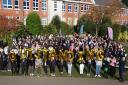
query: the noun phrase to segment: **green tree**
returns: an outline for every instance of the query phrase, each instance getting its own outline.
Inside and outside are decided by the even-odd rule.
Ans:
[[[102,20],[100,24],[99,23],[98,31],[98,35],[101,36],[106,36],[107,34],[107,27],[112,27],[112,22],[110,18],[106,16],[102,16],[104,17],[100,20]]]
[[[113,24],[112,28],[113,28],[113,38],[114,40],[118,40],[118,35],[120,34],[120,36],[122,36],[122,34],[120,34],[121,33],[121,25],[118,24]],[[120,38],[121,38],[121,37]]]
[[[41,32],[41,21],[39,16],[36,12],[33,12],[29,13],[29,14],[26,20],[26,25],[29,30],[31,34],[35,35],[39,35]]]
[[[70,27],[72,26],[70,26],[66,23],[62,21],[60,26],[61,30],[61,32],[63,35],[72,34],[74,33],[74,29],[72,28]]]
[[[95,34],[95,29],[96,25],[95,24],[88,16],[84,15],[83,16],[82,15],[78,21],[78,25],[80,29],[81,25],[84,25],[84,31],[92,34]]]
[[[22,22],[20,25],[21,26],[19,26],[17,31],[16,31],[14,36],[21,37],[29,35],[29,31],[28,30]]]
[[[51,24],[48,25],[43,28],[43,34],[49,34],[47,35],[52,34],[56,34],[57,32],[57,30],[55,26]]]
[[[128,8],[128,0],[122,0],[122,1]]]
[[[51,23],[52,24],[56,26],[57,32],[60,32],[60,29],[61,21],[58,15],[55,15],[52,20]]]

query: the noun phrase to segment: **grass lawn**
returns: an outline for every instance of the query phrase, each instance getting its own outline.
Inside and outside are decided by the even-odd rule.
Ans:
[[[73,65],[72,72],[72,77],[78,78],[82,76],[79,75],[79,69],[78,65],[76,66]],[[64,69],[64,73],[65,74],[61,75],[57,67],[56,68],[56,74],[55,72],[56,76],[57,77],[68,77],[67,71]],[[87,69],[85,66],[85,72],[83,76],[81,77],[84,78],[95,78],[94,75],[96,75],[92,72],[90,77],[85,74],[87,73],[86,70]],[[0,71],[0,76],[11,76],[11,72]],[[45,72],[43,71],[42,70],[41,77],[46,76],[50,77],[50,72],[48,68],[48,75],[45,75]],[[126,69],[126,73],[125,78],[128,82],[128,69]],[[116,76],[117,78],[119,73],[118,72],[118,68],[116,72]],[[102,77],[98,79],[106,79],[102,76]],[[22,75],[15,75],[18,76],[24,76]],[[109,79],[112,79],[110,76]],[[102,70],[101,75],[103,72]],[[93,69],[94,71],[94,68]],[[115,77],[115,79],[116,79],[116,78]]]

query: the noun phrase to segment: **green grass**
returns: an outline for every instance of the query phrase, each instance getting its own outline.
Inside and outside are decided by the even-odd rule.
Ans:
[[[78,78],[82,76],[79,75],[79,73],[74,66],[73,64],[72,73],[72,77]],[[65,69],[64,68],[64,73],[65,74],[61,75],[57,67],[56,68],[56,72],[55,70],[56,74],[55,72],[57,78],[58,77],[68,77],[68,75]],[[12,75],[11,72],[6,72],[0,71],[0,76],[11,76]],[[93,74],[92,72],[90,77],[86,75],[86,71],[85,70],[84,76],[83,74],[82,78],[95,78],[94,76],[94,72]],[[41,77],[46,76],[50,77],[50,71],[48,68],[48,75],[45,75],[44,71],[42,69],[42,72]],[[128,69],[126,69],[126,73],[125,78],[128,82]],[[119,75],[118,70],[118,69],[117,67],[116,75],[118,78],[118,73]],[[98,78],[101,79],[106,79],[104,77],[100,77],[102,78]],[[22,75],[15,75],[18,76],[24,76]],[[112,79],[110,76],[109,79]],[[100,72],[103,73],[103,72],[104,71]],[[86,69],[86,67],[84,68]],[[77,66],[78,66],[78,65],[77,64]],[[79,67],[78,68],[79,70]],[[94,71],[94,68],[93,69]],[[35,74],[35,76],[36,76],[36,75]]]

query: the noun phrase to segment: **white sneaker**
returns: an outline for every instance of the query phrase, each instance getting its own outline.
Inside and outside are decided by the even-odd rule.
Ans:
[[[101,77],[99,74],[98,77]]]
[[[90,76],[89,72],[87,75],[88,76]]]
[[[97,75],[94,76],[97,77]]]
[[[31,75],[32,76],[34,76],[33,72]]]

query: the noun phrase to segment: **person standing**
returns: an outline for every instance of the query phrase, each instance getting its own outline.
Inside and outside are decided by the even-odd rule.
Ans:
[[[110,60],[110,75],[113,79],[115,77],[116,69],[116,58],[115,57],[111,55]]]
[[[79,65],[79,71],[81,76],[83,76],[84,72],[84,64],[85,62],[83,56],[83,52],[81,51],[79,51],[78,56],[79,57],[77,61],[78,61]]]
[[[68,70],[68,75],[71,76],[72,70],[72,64],[74,57],[73,52],[69,50],[69,52],[68,50],[66,54],[67,58],[67,62]]]
[[[100,74],[103,61],[104,55],[103,56],[103,51],[100,47],[99,49],[96,56],[96,72],[95,77],[101,77],[101,75]]]
[[[51,51],[50,49],[49,57],[50,65],[50,70],[51,76],[55,76],[55,70],[56,58],[56,53],[54,47]]]
[[[16,73],[16,55],[14,51],[11,51],[9,54],[9,58],[11,62],[11,67],[12,75],[15,75]]]
[[[41,74],[42,64],[42,61],[39,55],[37,53],[34,55],[36,59],[35,60],[35,68],[38,78]]]
[[[121,49],[119,52],[119,80],[120,82],[124,82],[124,81],[125,77],[124,79],[125,75],[125,60],[127,55],[124,49]]]

